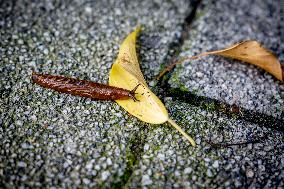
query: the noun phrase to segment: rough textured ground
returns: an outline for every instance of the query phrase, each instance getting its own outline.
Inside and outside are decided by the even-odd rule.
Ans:
[[[217,1],[203,2],[198,8],[195,21],[191,22],[191,13],[194,13],[195,1],[147,1],[98,1],[44,1],[40,2],[18,1],[5,1],[0,4],[0,68],[1,72],[0,81],[1,100],[0,105],[0,186],[4,188],[36,188],[40,187],[53,188],[87,188],[91,187],[104,188],[140,187],[159,188],[217,188],[239,188],[243,187],[260,188],[264,187],[271,188],[283,187],[284,173],[283,132],[270,129],[269,124],[263,125],[239,119],[233,112],[229,115],[216,108],[210,101],[205,101],[205,107],[191,104],[160,92],[160,96],[164,102],[171,116],[187,132],[197,140],[197,148],[191,147],[179,133],[166,124],[155,126],[144,123],[129,115],[114,102],[100,102],[58,93],[32,84],[30,78],[32,69],[42,73],[59,74],[106,83],[108,79],[108,72],[117,54],[121,40],[139,24],[143,24],[143,29],[138,41],[139,47],[138,51],[143,72],[150,86],[156,91],[164,91],[163,86],[156,83],[154,79],[161,67],[173,57],[193,54],[203,51],[221,48],[234,42],[249,38],[255,38],[272,50],[283,60],[283,23],[281,26],[283,7],[276,1],[235,2]],[[207,58],[194,63],[187,63],[179,67],[170,75],[170,87],[177,87],[184,91],[197,90],[196,94],[218,99],[228,104],[235,103],[239,106],[283,120],[283,85],[260,69],[223,58]],[[209,145],[210,141],[216,143],[232,143],[245,142],[250,143],[258,139],[257,143],[220,148]],[[283,123],[278,126],[283,128]]]
[[[280,1],[264,1],[256,0],[248,2],[244,1],[207,1],[199,11],[198,14],[199,18],[192,26],[189,31],[190,37],[184,43],[180,56],[191,56],[202,52],[223,49],[241,41],[248,40],[257,40],[267,48],[274,52],[281,62],[284,62],[284,48],[283,44],[284,36],[284,4]],[[284,85],[269,74],[262,70],[250,65],[226,58],[214,56],[210,56],[196,61],[187,62],[177,69],[170,81],[173,86],[178,87],[182,86],[200,95],[213,98],[253,110],[278,117],[284,117]]]

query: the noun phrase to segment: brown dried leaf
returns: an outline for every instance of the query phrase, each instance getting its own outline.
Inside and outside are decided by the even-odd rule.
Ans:
[[[168,67],[159,74],[158,78],[160,78],[165,72],[169,71],[177,64],[179,64],[186,60],[191,60],[196,59],[203,56],[212,55],[218,55],[232,58],[247,62],[257,66],[263,69],[271,74],[281,81],[283,82],[284,73],[281,67],[281,65],[278,59],[269,51],[263,47],[256,41],[249,40],[251,41],[245,41],[234,45],[228,48],[222,50],[206,52],[200,54],[196,56],[180,59],[183,61],[180,61],[176,62]]]
[[[269,51],[263,47],[256,41],[245,41],[238,44],[232,46],[226,49],[217,51],[206,52],[199,55],[197,56],[203,56],[212,54],[215,55],[219,55],[236,59],[250,63],[259,67],[263,69],[271,74],[281,81],[283,82],[283,79],[281,65],[278,59]]]

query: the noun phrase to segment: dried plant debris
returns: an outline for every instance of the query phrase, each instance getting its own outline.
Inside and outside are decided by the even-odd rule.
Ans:
[[[275,55],[262,46],[257,41],[249,40],[250,41],[245,41],[231,46],[222,50],[212,51],[202,53],[195,56],[189,57],[184,57],[169,66],[165,69],[159,74],[158,79],[160,79],[165,73],[169,71],[175,67],[175,65],[180,64],[187,60],[192,60],[197,59],[204,56],[211,55],[218,55],[235,59],[243,61],[257,66],[263,69],[271,74],[279,80],[283,82],[284,72],[283,67]]]
[[[133,32],[128,35],[121,45],[118,56],[113,65],[110,71],[109,78],[109,85],[127,89],[131,89],[140,84],[136,91],[137,92],[136,97],[139,100],[135,102],[132,100],[116,100],[116,102],[132,115],[145,122],[153,124],[160,124],[168,122],[174,127],[194,146],[196,145],[193,139],[184,132],[174,121],[170,119],[167,111],[164,105],[160,100],[149,88],[140,69],[136,53],[136,40],[137,36],[140,31],[140,27],[137,27]]]

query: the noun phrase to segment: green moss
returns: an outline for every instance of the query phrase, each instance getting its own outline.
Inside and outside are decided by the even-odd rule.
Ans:
[[[184,85],[182,83],[179,88],[180,88],[181,91],[185,92],[189,92],[188,88]]]
[[[166,68],[165,64],[160,64],[160,71],[164,70]]]
[[[199,93],[200,95],[200,90],[196,89],[192,89],[191,92],[193,94],[198,96]]]
[[[135,156],[129,148],[128,148],[126,152],[126,159],[127,163],[126,161],[127,165],[128,168],[133,168],[133,166],[134,166],[136,161],[136,157]]]
[[[134,153],[131,150],[129,145],[126,150],[126,156],[125,154],[126,160],[126,167],[124,173],[121,177],[118,178],[121,180],[119,180],[113,184],[112,184],[111,188],[114,189],[126,188],[126,184],[131,177],[134,169],[134,167],[137,163],[138,160],[137,159]]]
[[[195,20],[198,20],[206,14],[207,10],[200,10],[198,11],[197,11],[195,16]]]
[[[153,151],[159,151],[161,147],[158,145],[153,147]]]
[[[176,66],[175,70],[172,75],[171,77],[171,81],[174,85],[175,84],[179,86],[181,82],[180,81],[180,77],[179,79],[181,68],[180,66]]]
[[[204,104],[207,111],[214,111],[218,108],[215,106],[215,103],[207,103],[205,104]]]

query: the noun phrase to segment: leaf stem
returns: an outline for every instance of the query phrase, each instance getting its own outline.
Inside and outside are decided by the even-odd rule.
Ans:
[[[208,54],[204,53],[202,53],[200,54],[195,56],[187,57],[183,57],[181,58],[175,62],[171,64],[160,72],[156,79],[159,80],[160,80],[163,75],[168,72],[172,70],[176,65],[181,64],[185,61],[188,60],[194,60],[200,58],[201,56],[205,56]]]
[[[193,147],[197,146],[196,145],[195,141],[187,134],[183,131],[181,127],[176,124],[172,119],[168,118],[168,122],[176,129],[190,142]]]

